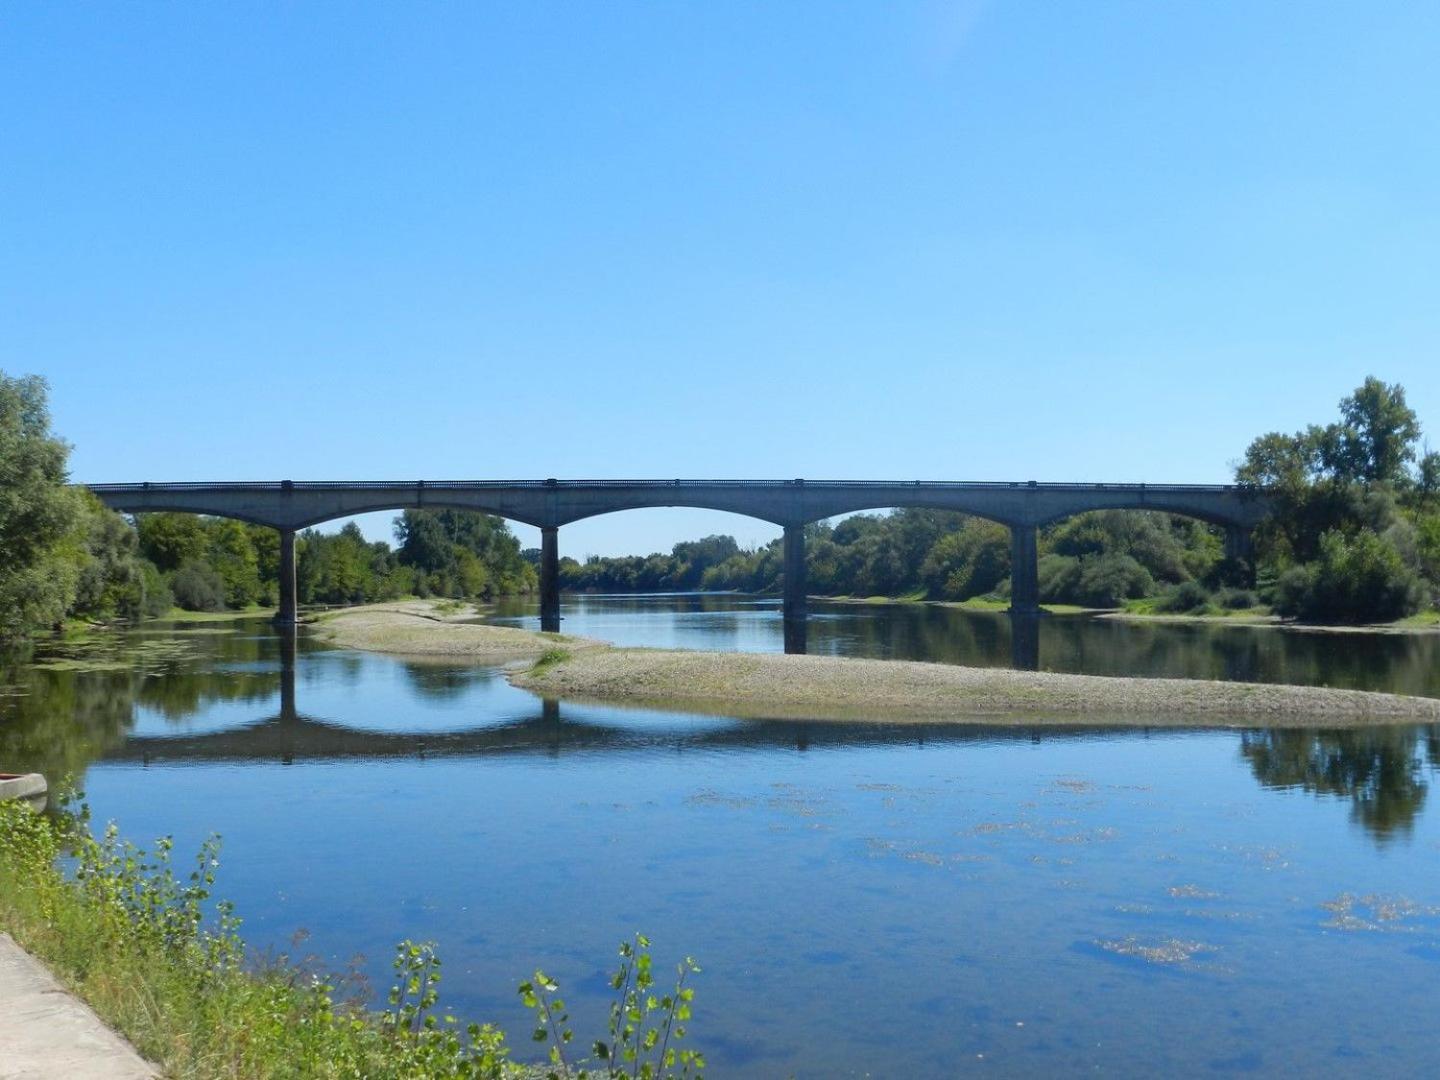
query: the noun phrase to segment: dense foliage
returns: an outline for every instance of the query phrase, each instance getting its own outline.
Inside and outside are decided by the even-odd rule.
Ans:
[[[806,527],[809,590],[816,594],[836,596],[908,595],[947,600],[1008,596],[1011,555],[1009,531],[1003,525],[953,512],[908,508],[885,514],[858,514],[832,525],[821,523]],[[1220,538],[1210,528],[1185,518],[1129,511],[1108,511],[1074,517],[1042,533],[1041,596],[1048,602],[1109,606],[1189,582],[1203,582],[1206,590],[1223,587],[1235,571],[1222,559]],[[562,585],[571,589],[591,591],[661,591],[677,589],[768,591],[779,588],[782,565],[781,541],[752,550],[741,550],[731,536],[715,536],[676,546],[669,555],[561,561]]]
[[[606,1033],[578,1048],[555,982],[539,970],[517,992],[535,1016],[534,1043],[548,1043],[548,1063],[539,1067],[514,1064],[503,1032],[488,1024],[461,1025],[439,1011],[440,960],[431,945],[400,942],[394,961],[395,980],[382,1012],[370,1011],[333,976],[299,967],[282,955],[258,967],[248,964],[232,906],[212,899],[219,843],[213,838],[201,847],[192,872],[178,875],[172,868],[170,839],[160,839],[149,853],[122,840],[113,824],[95,838],[85,813],[36,814],[19,802],[0,803],[0,924],[48,964],[170,1077],[489,1078],[514,1077],[683,1077],[703,1073],[704,1056],[685,1047],[694,992],[686,983],[700,969],[689,959],[678,965],[672,989],[658,987],[648,942],[642,935],[621,945]]]
[[[472,512],[411,510],[396,519],[397,549],[382,541],[367,541],[353,521],[332,535],[309,529],[297,538],[297,590],[301,604],[354,604],[414,595],[475,599],[533,591],[537,582],[534,568],[522,558],[519,544],[502,518]],[[230,520],[168,513],[142,515],[138,520],[141,552],[164,573],[178,605],[191,610],[242,609],[253,604],[274,605],[278,589],[278,535],[274,530]]]
[[[413,575],[413,592],[421,597],[433,595],[460,598],[505,595],[534,591],[538,582],[534,566],[522,556],[520,546],[502,517],[461,510],[407,510],[396,520],[395,531],[399,545],[396,555],[399,565],[410,569]]]
[[[1339,421],[1288,435],[1272,432],[1253,440],[1235,474],[1240,485],[1267,492],[1276,502],[1277,511],[1256,530],[1256,552],[1267,594],[1278,612],[1317,621],[1360,621],[1392,619],[1416,613],[1440,595],[1440,454],[1420,452],[1421,427],[1401,388],[1371,377],[1339,403]]]
[[[67,487],[68,446],[51,432],[45,382],[35,376],[12,378],[0,371],[0,647],[14,646],[37,631],[57,625],[71,614],[133,617],[170,604],[155,576],[138,557],[135,537],[127,524],[87,494]]]

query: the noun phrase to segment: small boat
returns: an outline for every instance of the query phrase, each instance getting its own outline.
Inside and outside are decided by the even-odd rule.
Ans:
[[[43,775],[37,773],[23,774],[0,773],[0,801],[13,800],[24,800],[36,810],[43,810],[47,802],[48,785]]]

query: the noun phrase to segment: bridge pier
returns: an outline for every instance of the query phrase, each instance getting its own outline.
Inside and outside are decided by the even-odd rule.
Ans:
[[[280,709],[279,718],[282,723],[294,723],[298,716],[296,700],[296,685],[297,637],[292,628],[282,628],[279,636],[281,667]]]
[[[784,649],[786,653],[804,654],[807,650],[807,586],[805,552],[804,524],[784,526],[783,555],[783,603]]]
[[[1255,576],[1253,528],[1234,524],[1225,526],[1224,541],[1224,557],[1243,566],[1246,587],[1254,588]]]
[[[1038,671],[1040,667],[1040,626],[1041,618],[1039,612],[1023,613],[1011,611],[1010,620],[1012,643],[1012,668],[1024,671]]]
[[[274,623],[283,630],[293,631],[296,625],[298,611],[297,590],[295,533],[293,529],[280,529],[279,568],[279,589],[278,608]]]
[[[1011,612],[1020,615],[1034,615],[1040,613],[1038,574],[1038,527],[1030,524],[1012,524],[1011,529],[1011,579]]]
[[[558,526],[542,526],[541,531],[541,554],[539,574],[541,632],[559,633],[560,628],[559,574],[558,559]]]

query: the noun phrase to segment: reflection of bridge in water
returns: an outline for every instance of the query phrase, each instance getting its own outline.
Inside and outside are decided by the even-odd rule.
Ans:
[[[529,717],[495,727],[425,734],[366,731],[299,714],[279,714],[247,726],[204,735],[134,737],[104,756],[104,761],[149,763],[176,762],[306,761],[377,758],[469,758],[525,753],[573,753],[632,750],[658,747],[702,751],[773,748],[803,751],[842,747],[972,742],[1001,738],[1039,742],[1043,739],[1114,732],[1102,727],[987,727],[979,725],[830,723],[795,721],[722,721],[689,729],[626,727],[563,719],[560,701],[544,700]]]
[[[953,511],[993,520],[1011,531],[1011,606],[1018,615],[1039,612],[1038,531],[1044,525],[1084,512],[1112,509],[1148,510],[1189,516],[1224,528],[1226,556],[1249,562],[1251,529],[1270,512],[1266,496],[1227,485],[758,480],[547,480],[539,481],[182,483],[102,484],[90,488],[108,507],[125,513],[184,512],[229,517],[275,528],[280,532],[280,623],[292,626],[296,617],[295,532],[336,518],[377,511],[415,508],[460,509],[491,513],[541,529],[540,600],[542,631],[560,629],[558,527],[594,516],[636,508],[691,507],[748,515],[783,527],[783,604],[786,652],[806,651],[805,525],[865,510],[910,507]]]
[[[334,760],[338,759],[483,757],[522,753],[574,753],[657,748],[704,751],[767,748],[802,751],[854,746],[970,742],[998,738],[1031,740],[1098,733],[1107,729],[967,725],[830,723],[787,720],[729,720],[709,717],[698,723],[657,726],[643,722],[632,726],[564,718],[561,701],[537,700],[531,713],[503,724],[472,729],[425,733],[369,731],[302,714],[296,703],[295,635],[283,634],[279,713],[249,725],[199,735],[135,736],[103,756],[105,761],[150,763],[184,761],[209,762]]]

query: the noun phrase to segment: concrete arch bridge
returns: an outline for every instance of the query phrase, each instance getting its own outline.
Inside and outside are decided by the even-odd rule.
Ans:
[[[755,517],[784,529],[784,609],[787,649],[803,652],[806,599],[804,525],[859,511],[907,507],[957,511],[1007,525],[1012,535],[1012,611],[1023,616],[1039,611],[1038,528],[1081,512],[1109,509],[1149,510],[1184,515],[1225,528],[1227,554],[1248,559],[1252,529],[1271,512],[1267,496],[1231,485],[925,481],[703,480],[549,480],[499,481],[132,483],[87,485],[106,506],[123,513],[184,512],[232,518],[277,529],[281,535],[280,623],[293,625],[296,617],[295,532],[333,519],[377,511],[429,508],[482,511],[541,529],[540,598],[542,630],[559,630],[558,533],[561,526],[593,516],[637,508],[680,507],[711,509]]]

